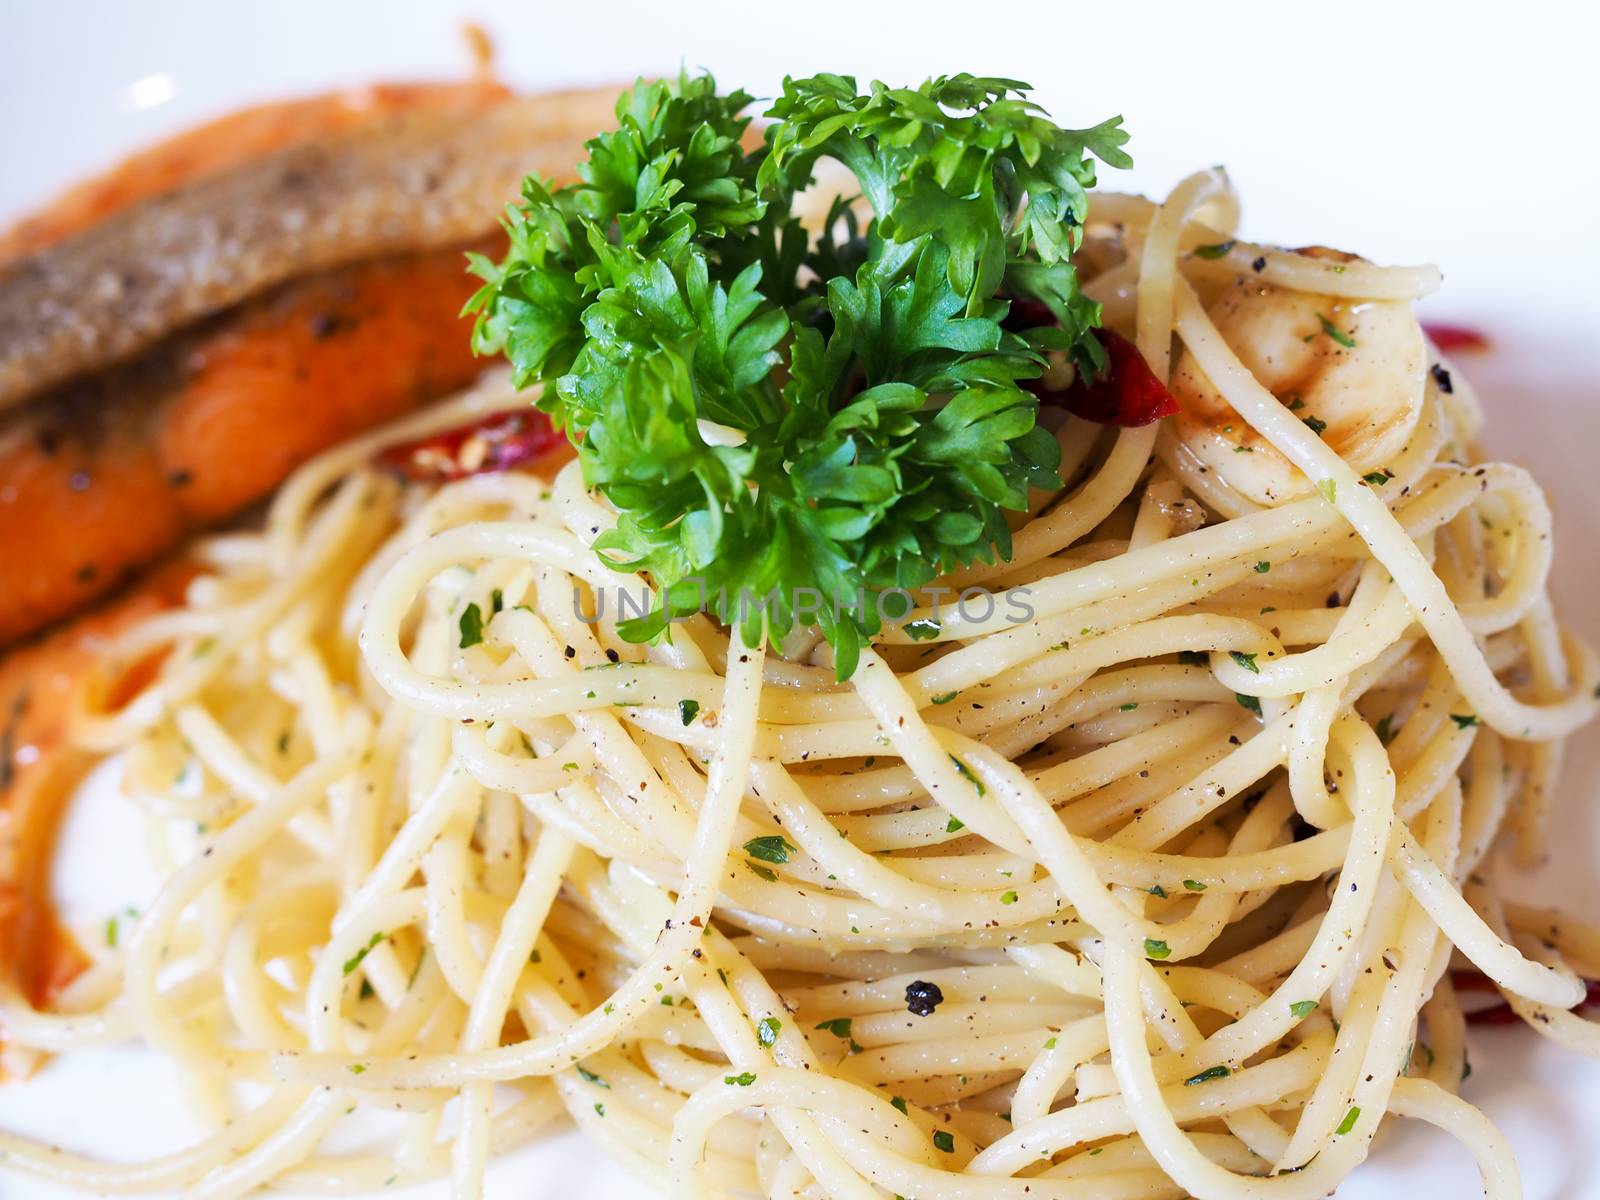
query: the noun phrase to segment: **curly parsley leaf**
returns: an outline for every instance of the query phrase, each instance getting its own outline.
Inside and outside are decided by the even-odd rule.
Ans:
[[[1080,131],[1055,126],[1016,80],[950,75],[901,89],[832,74],[785,80],[760,146],[748,151],[748,94],[719,95],[709,74],[638,85],[616,103],[617,128],[590,141],[578,183],[555,190],[531,176],[505,219],[510,249],[498,264],[476,255],[469,268],[485,282],[470,301],[476,350],[508,357],[518,386],[543,385],[536,401],[577,444],[585,479],[618,509],[618,523],[595,543],[613,567],[649,573],[663,597],[651,616],[624,623],[623,635],[641,641],[660,635],[670,618],[704,608],[753,639],[815,620],[832,646],[839,679],[852,674],[863,644],[882,630],[877,598],[891,589],[914,589],[951,570],[1011,555],[1007,512],[1026,508],[1029,488],[1058,488],[1059,445],[1037,422],[1038,400],[1023,384],[1041,376],[1053,351],[1091,373],[1105,368],[1097,305],[1081,294],[1070,256],[1080,243],[1095,160],[1127,167],[1120,117]],[[824,158],[849,168],[871,217],[842,198],[815,241],[792,210]]]

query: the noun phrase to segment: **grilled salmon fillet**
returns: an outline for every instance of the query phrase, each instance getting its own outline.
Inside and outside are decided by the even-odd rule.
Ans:
[[[494,250],[498,217],[526,170],[564,179],[612,105],[610,90],[513,99],[491,84],[392,86],[263,109],[223,120],[129,161],[103,180],[69,192],[59,215],[33,217],[2,243],[23,254],[0,266],[0,563],[0,648],[99,597],[203,527],[263,497],[294,467],[327,446],[467,384],[478,372],[459,311],[474,287],[464,271],[463,249]]]
[[[0,235],[0,972],[39,1005],[83,968],[86,958],[57,925],[48,899],[49,867],[58,814],[90,761],[67,742],[68,698],[109,637],[178,600],[193,570],[171,554],[190,533],[227,518],[267,495],[295,467],[328,446],[468,384],[478,372],[460,310],[475,285],[464,273],[463,250],[494,251],[498,218],[525,170],[567,179],[585,138],[606,123],[614,90],[515,99],[497,84],[383,85],[245,110],[139,154]]]

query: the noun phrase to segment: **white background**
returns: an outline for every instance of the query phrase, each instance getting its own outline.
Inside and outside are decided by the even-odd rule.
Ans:
[[[1538,470],[1558,511],[1557,601],[1569,622],[1600,641],[1600,467],[1600,234],[1596,230],[1597,23],[1591,4],[1277,3],[908,3],[768,2],[428,3],[393,0],[146,0],[0,0],[0,220],[137,145],[239,104],[366,80],[461,74],[469,63],[458,25],[470,16],[493,32],[506,76],[524,87],[563,86],[706,65],[723,84],[770,96],[784,74],[835,70],[902,83],[960,69],[1027,79],[1062,123],[1084,125],[1120,111],[1132,136],[1133,172],[1103,172],[1106,184],[1160,193],[1192,168],[1225,163],[1243,194],[1248,235],[1285,244],[1328,243],[1386,262],[1438,261],[1447,283],[1424,314],[1479,323],[1495,336],[1496,352],[1466,367],[1489,401],[1494,452]],[[1516,1146],[1530,1199],[1600,1198],[1592,1147],[1600,1143],[1600,1065],[1572,1060],[1521,1029],[1476,1034],[1468,1097],[1485,1108]],[[0,1087],[0,1123],[123,1157],[181,1145],[186,1129],[165,1071],[131,1050],[55,1065],[25,1088]],[[123,895],[136,899],[149,883],[126,859],[133,831],[106,788],[74,815],[67,834],[73,872],[60,880],[67,911],[97,928]],[[1594,733],[1577,739],[1562,791],[1552,868],[1524,890],[1596,915],[1600,750]],[[1410,1128],[1384,1143],[1340,1197],[1477,1196],[1478,1183],[1465,1152],[1440,1137]],[[490,1195],[624,1197],[644,1192],[571,1134],[510,1160],[494,1173]],[[44,1186],[0,1173],[0,1196],[52,1196]]]

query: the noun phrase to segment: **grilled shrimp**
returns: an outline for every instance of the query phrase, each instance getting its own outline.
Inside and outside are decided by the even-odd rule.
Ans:
[[[1207,299],[1207,312],[1219,332],[1256,378],[1325,440],[1358,474],[1381,468],[1404,447],[1421,417],[1428,360],[1422,330],[1408,302],[1363,301],[1273,287],[1249,276],[1239,276]],[[1185,349],[1175,364],[1170,389],[1182,409],[1175,419],[1176,432],[1183,445],[1235,490],[1259,503],[1270,505],[1310,492],[1313,483],[1240,418]],[[1341,262],[1359,261],[1355,256],[1315,246],[1300,253]]]

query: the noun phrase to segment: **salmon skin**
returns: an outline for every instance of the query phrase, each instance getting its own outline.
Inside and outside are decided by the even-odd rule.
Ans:
[[[511,95],[503,84],[488,81],[367,84],[300,98],[270,102],[231,112],[139,151],[102,174],[77,184],[0,234],[0,262],[53,245],[134,204],[211,177],[286,146],[355,129],[382,114],[420,108],[462,112],[477,111]]]
[[[295,276],[367,258],[461,243],[491,231],[527,173],[570,178],[584,140],[611,119],[615,92],[604,89],[510,99],[473,112],[420,108],[383,115],[356,129],[295,144],[124,209],[59,243],[0,265],[0,409],[58,383],[120,361],[192,323]]]

